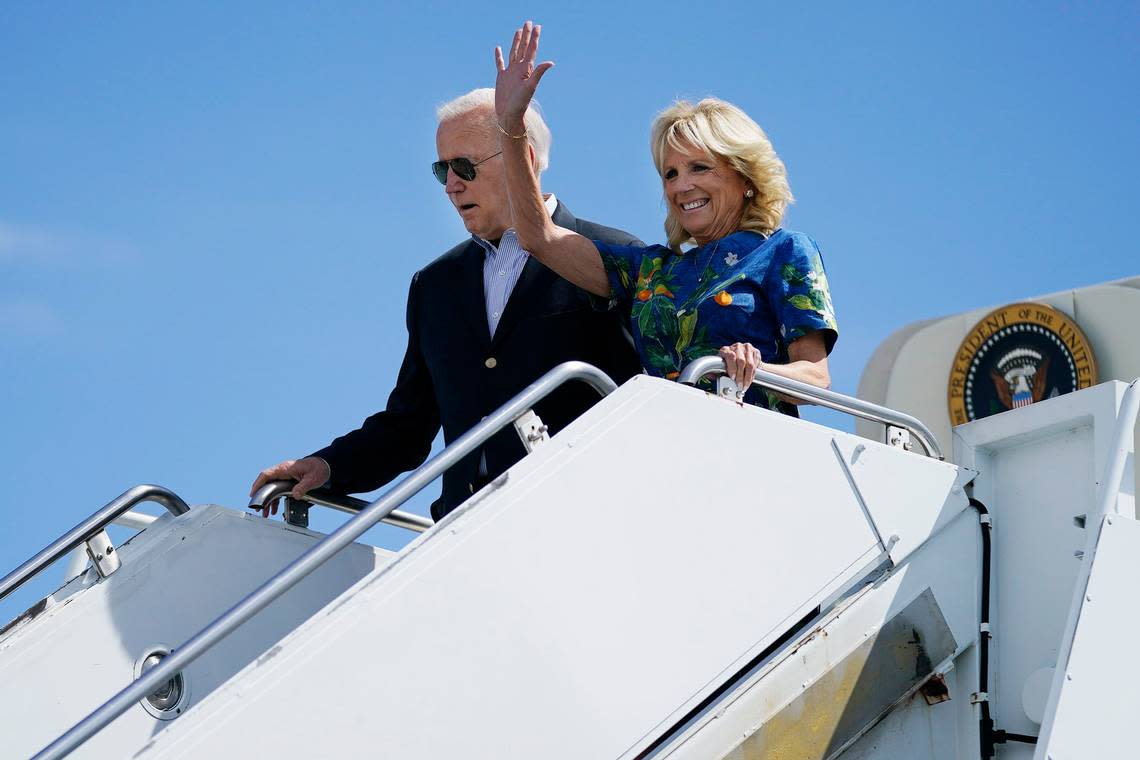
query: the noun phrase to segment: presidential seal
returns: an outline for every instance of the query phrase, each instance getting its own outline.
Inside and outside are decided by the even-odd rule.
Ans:
[[[948,399],[951,424],[956,425],[1087,387],[1097,383],[1097,370],[1092,347],[1078,325],[1067,315],[1046,305],[1034,303],[1017,303],[1000,308],[987,315],[970,330],[956,353],[949,378]]]

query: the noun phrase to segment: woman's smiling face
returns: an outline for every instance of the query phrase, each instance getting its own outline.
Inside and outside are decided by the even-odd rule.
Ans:
[[[674,216],[685,230],[701,245],[732,233],[739,228],[746,200],[745,193],[749,188],[742,176],[723,160],[712,158],[699,149],[684,144],[681,150],[672,146],[667,147],[664,156],[662,178],[665,196]]]

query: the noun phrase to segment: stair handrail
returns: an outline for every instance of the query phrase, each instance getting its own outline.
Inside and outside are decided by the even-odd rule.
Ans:
[[[307,576],[461,459],[474,451],[486,440],[529,410],[538,401],[570,379],[587,383],[603,397],[617,389],[616,384],[602,371],[584,362],[570,361],[556,366],[418,468],[405,476],[364,509],[162,659],[160,663],[148,670],[34,756],[34,760],[46,760],[64,757],[140,700],[152,693],[230,633]]]
[[[0,601],[67,553],[89,540],[134,506],[144,502],[159,503],[175,516],[188,512],[190,508],[177,494],[161,486],[149,484],[142,484],[129,489],[61,536],[0,580]]]
[[[345,495],[336,494],[325,488],[314,488],[295,500],[326,507],[353,515],[357,514],[369,506],[369,501]],[[251,509],[255,508],[259,509],[279,498],[292,498],[291,493],[297,482],[288,479],[268,482],[255,492],[248,505]],[[382,522],[421,533],[431,528],[435,524],[431,518],[400,510],[393,510],[390,514],[382,518]]]
[[[1119,514],[1118,499],[1129,456],[1136,456],[1130,450],[1140,408],[1140,378],[1136,378],[1126,388],[1122,395],[1109,453],[1099,485],[1096,502],[1096,512],[1089,515],[1086,524],[1092,526],[1106,515]]]
[[[941,460],[945,458],[935,436],[926,425],[916,418],[893,409],[785,377],[758,368],[752,384],[860,418],[905,429],[920,442],[928,456]],[[678,378],[678,382],[693,385],[705,376],[712,374],[727,374],[724,360],[718,356],[705,356],[694,360],[684,367]]]

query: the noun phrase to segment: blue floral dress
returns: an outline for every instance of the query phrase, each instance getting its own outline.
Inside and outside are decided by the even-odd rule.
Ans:
[[[787,345],[812,332],[820,330],[829,354],[839,334],[821,254],[815,241],[805,234],[778,229],[768,236],[744,230],[679,254],[664,246],[618,246],[595,240],[613,292],[608,307],[629,310],[634,341],[648,374],[673,379],[694,358],[716,354],[720,347],[744,341],[758,348],[765,363],[788,363]],[[754,386],[744,398],[750,403],[796,415],[795,407]]]

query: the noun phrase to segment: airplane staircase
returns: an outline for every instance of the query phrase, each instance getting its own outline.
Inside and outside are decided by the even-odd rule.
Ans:
[[[36,755],[190,757],[268,752],[287,757],[328,757],[363,753],[404,758],[472,757],[617,758],[930,758],[1020,757],[1035,750],[1004,743],[1037,739],[987,726],[990,624],[990,551],[991,517],[973,492],[1006,496],[975,469],[946,463],[930,431],[906,415],[762,372],[757,384],[888,425],[889,445],[733,402],[722,377],[715,393],[642,375],[617,388],[591,366],[572,363],[558,367],[368,506],[330,536],[315,540],[287,567],[219,614],[201,614],[165,656],[107,701],[87,703],[88,714]],[[195,671],[337,561],[357,537],[494,432],[513,423],[530,454],[394,556],[345,573],[296,615],[257,637],[264,647],[227,660],[245,665],[214,680]],[[552,439],[530,409],[536,400],[571,379],[588,382],[606,397]],[[116,727],[146,711],[142,703],[178,676],[209,686],[179,718],[111,742]],[[1070,628],[1042,639],[1065,657],[1098,649],[1075,623],[1084,597],[1075,597]],[[1103,527],[1072,571],[1073,594],[1104,585],[1111,572],[1089,573]],[[1049,693],[1059,742],[1083,703],[1055,683]],[[1123,565],[1140,533],[1125,528],[1101,556]],[[228,519],[224,508],[197,508],[168,522]],[[719,359],[694,362],[683,379],[690,383],[718,370]],[[1111,514],[1088,509],[1090,519],[1133,523],[1117,506]],[[246,518],[259,529],[308,534],[303,529]],[[1005,449],[976,445],[979,463]],[[262,498],[281,495],[289,486],[276,483]],[[0,637],[0,678],[7,662]]]

